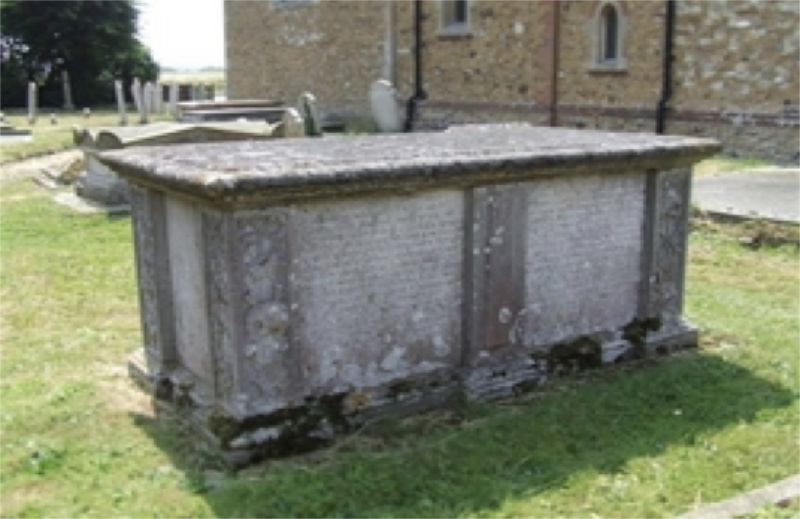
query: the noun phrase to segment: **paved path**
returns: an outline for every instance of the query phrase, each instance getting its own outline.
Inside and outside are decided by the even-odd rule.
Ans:
[[[707,177],[696,178],[693,183],[693,202],[704,211],[746,217],[755,217],[779,221],[800,222],[800,168],[764,168]]]
[[[696,509],[679,517],[679,519],[731,519],[753,513],[766,506],[778,504],[800,497],[800,474],[776,483],[748,492],[727,500]]]

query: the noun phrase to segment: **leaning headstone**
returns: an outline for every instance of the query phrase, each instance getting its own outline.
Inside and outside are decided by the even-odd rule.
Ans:
[[[318,136],[322,135],[321,126],[321,120],[315,96],[309,92],[303,92],[298,99],[298,109],[304,121],[305,129],[305,134],[308,136]]]
[[[62,73],[63,102],[63,108],[66,110],[73,110],[74,108],[72,99],[71,86],[68,71],[64,70]]]
[[[381,132],[400,132],[403,128],[404,119],[398,103],[397,94],[395,88],[387,80],[381,79],[372,83],[370,87],[369,95],[373,118]]]
[[[159,114],[163,113],[164,104],[163,101],[163,85],[160,83],[156,83],[154,86],[154,93],[155,105],[154,107],[155,113]]]
[[[125,102],[123,89],[121,81],[117,80],[115,82],[115,95],[117,103],[118,111],[120,120],[119,121],[120,126],[124,126],[127,125],[127,121],[126,106]]]
[[[37,116],[37,86],[35,82],[28,82],[28,94],[27,98],[28,106],[28,120],[29,124],[35,124]]]
[[[282,125],[283,137],[288,138],[305,137],[305,128],[304,121],[297,110],[290,107],[285,110],[282,119]]]
[[[174,118],[178,118],[178,107],[177,107],[179,96],[179,88],[178,84],[170,84],[169,93],[169,112]]]
[[[160,113],[159,92],[159,86],[157,83],[153,83],[150,90],[151,96],[151,114],[154,115]]]
[[[152,89],[153,91],[153,86],[151,82],[145,82],[143,89],[144,120],[145,123],[149,122],[149,116],[153,111],[153,96]]]
[[[147,122],[146,114],[142,97],[142,87],[140,82],[138,78],[134,78],[131,87],[132,98],[133,97],[137,112],[139,113],[139,122],[143,124]]]

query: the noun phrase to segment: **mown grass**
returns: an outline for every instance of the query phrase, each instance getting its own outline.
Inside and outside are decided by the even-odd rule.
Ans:
[[[378,422],[328,450],[292,459],[272,461],[236,475],[206,472],[220,467],[192,447],[186,432],[173,419],[157,419],[147,399],[129,382],[125,370],[126,356],[140,341],[129,218],[77,215],[56,205],[29,181],[14,181],[0,191],[0,255],[2,362],[0,369],[0,500],[3,517],[231,517],[235,516],[376,517],[667,517],[786,477],[798,471],[798,249],[790,240],[764,241],[756,249],[741,240],[753,231],[740,224],[702,223],[692,232],[687,301],[687,315],[702,328],[702,349],[661,361],[556,381],[547,391],[493,404],[464,403],[413,419]],[[757,515],[782,516],[783,511],[769,508]],[[210,489],[205,478],[222,481],[218,488]]]
[[[0,147],[0,164],[7,163],[31,157],[74,148],[72,129],[73,125],[85,127],[118,126],[119,122],[118,110],[105,108],[92,110],[88,118],[79,111],[67,111],[42,108],[36,121],[32,125],[28,121],[26,111],[17,109],[4,111],[5,121],[18,130],[30,130],[33,139],[29,142],[3,143]],[[127,110],[129,125],[135,120],[134,110],[131,106]],[[161,114],[150,117],[152,121],[169,120],[168,116]],[[56,115],[57,124],[52,124],[50,118],[51,113]]]

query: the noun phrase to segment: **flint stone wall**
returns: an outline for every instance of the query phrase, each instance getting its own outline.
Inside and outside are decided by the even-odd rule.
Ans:
[[[696,331],[681,317],[691,164],[719,150],[716,142],[698,139],[490,125],[441,133],[236,143],[107,152],[100,159],[131,183],[144,349],[132,369],[160,398],[174,403],[234,463],[322,444],[376,414],[411,411],[435,405],[461,391],[473,398],[505,397],[554,375],[693,345]]]

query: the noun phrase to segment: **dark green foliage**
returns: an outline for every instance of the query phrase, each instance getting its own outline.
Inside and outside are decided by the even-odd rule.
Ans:
[[[0,64],[2,68],[2,97],[0,103],[3,107],[22,106],[26,103],[27,81],[35,81],[39,88],[39,105],[44,106],[59,107],[63,105],[62,71],[68,71],[74,104],[79,107],[114,102],[113,80],[121,78],[127,86],[133,77],[139,77],[142,81],[156,79],[159,66],[154,62],[149,50],[136,37],[137,8],[132,1],[106,1],[92,0],[70,1],[47,1],[1,0],[0,5]]]

